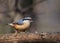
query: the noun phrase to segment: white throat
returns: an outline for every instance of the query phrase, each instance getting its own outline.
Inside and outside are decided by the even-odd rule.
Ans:
[[[23,23],[26,23],[30,25],[30,21],[28,20],[24,20]]]
[[[24,20],[23,23],[30,23],[30,21],[28,20]]]

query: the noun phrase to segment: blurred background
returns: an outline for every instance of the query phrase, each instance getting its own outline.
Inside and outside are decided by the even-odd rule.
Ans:
[[[32,17],[34,22],[32,24],[31,29],[30,27],[29,32],[35,32],[36,31],[40,33],[41,32],[50,32],[51,33],[56,32],[60,32],[60,0],[0,0],[0,34],[3,34],[8,33],[6,34],[14,32],[14,29],[7,25],[9,23],[15,22],[19,19],[23,17],[30,16]]]

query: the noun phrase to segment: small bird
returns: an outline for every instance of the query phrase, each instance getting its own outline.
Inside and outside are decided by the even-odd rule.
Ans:
[[[14,33],[17,34],[18,32],[19,31],[24,32],[30,27],[32,20],[32,18],[30,17],[27,17],[23,18],[14,23],[10,23],[9,25],[14,28],[16,32]]]

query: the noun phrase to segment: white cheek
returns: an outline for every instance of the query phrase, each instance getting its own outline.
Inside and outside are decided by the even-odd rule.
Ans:
[[[23,23],[27,23],[31,21],[28,20],[24,20]]]
[[[23,23],[30,25],[30,21],[28,20],[24,20]]]

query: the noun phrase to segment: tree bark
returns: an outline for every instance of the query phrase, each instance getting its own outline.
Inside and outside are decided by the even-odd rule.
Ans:
[[[13,43],[24,43],[28,42],[33,43],[37,42],[40,43],[40,42],[43,43],[41,42],[46,43],[44,42],[48,43],[47,42],[49,43],[54,42],[55,43],[60,42],[60,34],[52,34],[54,35],[50,34],[46,34],[42,36],[42,34],[34,33],[20,33],[18,34],[16,35],[18,36],[14,36],[14,34],[4,34],[0,35],[0,43],[3,43],[1,42],[6,43],[4,42],[8,43],[6,42]]]

